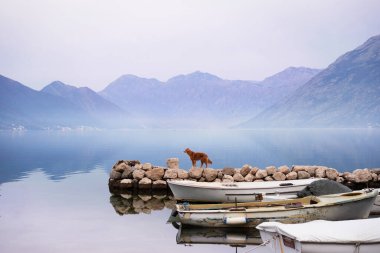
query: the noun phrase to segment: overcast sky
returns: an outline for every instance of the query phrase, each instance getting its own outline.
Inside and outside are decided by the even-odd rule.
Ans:
[[[152,1],[102,0],[0,0],[0,74],[16,80],[38,90],[56,79],[75,86],[88,86],[98,91],[123,74],[133,74],[144,77],[153,77],[162,81],[179,74],[185,74],[198,70],[211,73],[227,79],[260,80],[284,69],[289,66],[303,66],[317,68],[324,68],[342,54],[364,43],[369,37],[380,34],[380,0],[307,0],[286,0],[212,1],[203,0],[173,1],[154,0]]]

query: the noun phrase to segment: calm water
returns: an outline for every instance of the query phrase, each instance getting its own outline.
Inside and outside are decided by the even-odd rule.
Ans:
[[[255,246],[248,245],[244,248],[237,248],[226,245],[210,244],[237,238],[244,238],[249,241],[255,241],[256,231],[225,231],[191,230],[180,231],[166,222],[172,210],[165,208],[151,211],[143,210],[151,214],[144,213],[120,215],[116,212],[115,204],[111,201],[107,183],[109,170],[118,159],[137,159],[143,162],[150,162],[156,165],[165,165],[167,157],[180,157],[180,166],[187,169],[190,165],[190,161],[183,152],[186,147],[207,152],[214,163],[213,167],[218,168],[226,166],[239,167],[246,163],[261,167],[271,165],[314,164],[330,166],[342,171],[348,171],[358,168],[380,167],[380,129],[366,130],[309,130],[203,131],[149,131],[35,132],[14,133],[0,132],[0,252],[153,252],[245,252]],[[191,246],[177,243],[191,237],[201,242],[207,237],[206,244],[191,243]],[[259,252],[266,252],[265,248]],[[181,232],[182,237],[177,236]]]

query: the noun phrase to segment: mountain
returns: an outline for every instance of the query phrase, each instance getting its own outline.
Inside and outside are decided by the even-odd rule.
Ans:
[[[348,52],[340,57],[326,69],[322,71],[305,84],[298,89],[286,100],[276,104],[265,110],[255,117],[240,126],[245,127],[259,127],[263,126],[278,127],[357,127],[380,126],[380,35],[371,38],[362,45],[352,51]]]
[[[78,88],[70,85],[65,84],[59,81],[55,81],[48,85],[43,88],[41,92],[61,97],[80,108],[88,115],[96,119],[104,125],[112,126],[118,123],[123,124],[127,122],[122,119],[128,119],[128,113],[124,110],[105,99],[91,89],[86,87],[82,87]]]
[[[161,82],[155,79],[140,78],[132,75],[125,75],[116,80],[99,93],[103,97],[123,108],[128,108],[132,115],[145,123],[149,127],[183,127],[187,128],[208,127],[225,127],[234,125],[248,119],[274,103],[284,98],[315,75],[319,70],[292,67],[285,70],[272,77],[268,78],[261,82],[236,80],[226,80],[211,74],[197,71],[186,75],[178,75],[165,82]]]
[[[95,127],[124,127],[135,126],[135,123],[127,122],[127,117],[124,111],[106,100],[93,91],[87,88],[77,88],[58,82],[54,82],[46,87],[41,91],[34,90],[16,81],[0,75],[0,129],[9,129],[23,127],[29,129],[39,129],[69,127],[75,128],[84,126]]]

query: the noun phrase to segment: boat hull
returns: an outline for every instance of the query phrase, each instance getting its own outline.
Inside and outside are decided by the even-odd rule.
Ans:
[[[283,223],[301,223],[319,219],[330,220],[334,221],[339,220],[360,219],[368,217],[378,191],[366,194],[361,198],[340,201],[328,203],[321,206],[317,205],[307,205],[297,208],[275,207],[253,208],[240,211],[222,210],[218,209],[214,210],[202,210],[188,211],[177,209],[181,223],[186,225],[212,227],[254,227],[263,222],[270,221],[280,221]],[[326,195],[326,201],[332,200],[335,195]]]
[[[256,201],[256,194],[271,195],[293,195],[311,183],[319,179],[304,179],[302,180],[294,180],[262,182],[246,182],[230,183],[208,182],[178,181],[168,181],[169,186],[174,196],[178,200],[183,201],[206,202],[247,202]]]

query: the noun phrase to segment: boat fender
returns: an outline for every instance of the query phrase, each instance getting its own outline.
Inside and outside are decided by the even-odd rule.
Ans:
[[[226,224],[228,225],[241,224],[246,224],[247,222],[247,221],[246,217],[225,217],[223,221],[225,225]]]

